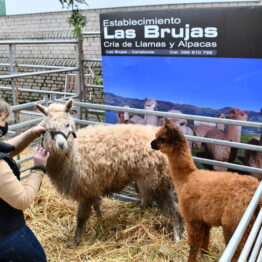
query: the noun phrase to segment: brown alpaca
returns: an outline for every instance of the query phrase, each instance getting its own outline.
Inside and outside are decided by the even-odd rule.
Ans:
[[[245,164],[253,167],[262,168],[262,152],[255,151],[251,150],[247,150],[245,151],[244,162]],[[260,139],[253,138],[247,143],[253,145],[258,145],[262,146],[262,128],[261,131]],[[249,174],[255,177],[261,181],[262,179],[262,174],[254,173]],[[262,108],[261,110],[261,116],[262,114]]]
[[[183,119],[170,117],[167,119],[180,129],[183,133],[183,134],[187,135],[194,136],[194,133],[192,129],[188,126],[187,127],[188,122],[187,119]],[[180,110],[176,110],[172,109],[172,110],[167,111],[171,113],[183,114]],[[159,121],[159,126],[162,126],[165,122],[165,118],[161,118]],[[189,140],[188,141],[190,148],[192,148],[193,142]]]
[[[195,262],[200,248],[203,254],[208,250],[210,230],[212,226],[222,226],[226,245],[233,233],[255,192],[260,182],[253,177],[229,172],[221,172],[197,169],[193,161],[189,146],[184,136],[179,129],[168,122],[156,134],[156,139],[151,142],[151,147],[164,153],[168,156],[170,173],[177,192],[179,207],[180,212],[185,221],[188,238],[188,243],[190,247],[188,262]],[[241,241],[232,261],[236,261],[250,230],[251,224]],[[259,205],[262,205],[262,200]],[[252,218],[253,223],[255,218]]]
[[[205,151],[197,153],[197,156],[206,158],[226,162],[234,162],[237,154],[237,149],[226,146],[222,146],[214,144],[205,144]],[[226,131],[222,131],[217,128],[213,128],[208,131],[205,136],[207,138],[232,141],[233,142],[240,142],[241,136],[241,126],[227,125]],[[245,112],[239,109],[231,109],[227,115],[227,119],[242,120],[247,120],[247,116]],[[213,169],[219,171],[227,171],[226,167],[213,166]]]

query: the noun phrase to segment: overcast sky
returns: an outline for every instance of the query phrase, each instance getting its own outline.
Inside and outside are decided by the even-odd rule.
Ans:
[[[18,14],[37,13],[59,11],[66,10],[68,9],[63,9],[59,1],[60,0],[5,0],[6,6],[6,15]],[[99,8],[123,6],[153,4],[161,4],[164,2],[177,2],[174,0],[143,0],[145,1],[137,0],[86,0],[86,3],[88,3],[88,6],[84,5],[80,6],[83,8]]]
[[[21,14],[35,13],[50,12],[61,11],[63,10],[59,0],[5,0],[6,6],[6,15]],[[205,2],[223,2],[246,1],[258,1],[256,0],[86,0],[89,6],[81,6],[84,8],[107,8],[111,7],[132,6],[160,4],[190,3]]]

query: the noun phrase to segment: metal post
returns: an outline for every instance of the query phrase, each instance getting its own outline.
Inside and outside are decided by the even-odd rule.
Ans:
[[[219,261],[220,262],[230,262],[236,250],[241,239],[244,234],[250,220],[257,206],[259,201],[262,194],[262,183],[261,181],[253,197],[246,210],[237,227],[221,257]],[[258,260],[256,261],[260,261],[262,260]]]
[[[9,55],[10,73],[13,74],[17,72],[15,72],[14,63],[14,58],[13,45],[11,44],[9,44]],[[12,99],[13,105],[17,105],[18,100],[16,86],[17,85],[16,80],[12,78],[11,80],[12,94]],[[15,123],[19,122],[19,117],[18,112],[14,112],[14,121]]]
[[[45,106],[48,107],[48,103],[49,99],[48,98],[48,94],[44,94],[43,98],[45,101]]]
[[[260,230],[260,231],[255,243],[254,247],[253,247],[251,255],[249,259],[249,262],[256,262],[256,258],[259,252],[262,248],[261,249],[262,237],[262,226]]]
[[[56,94],[52,94],[51,97],[52,102],[55,102],[56,98],[57,98]]]
[[[260,211],[258,215],[251,231],[249,234],[248,238],[242,251],[239,257],[238,262],[245,262],[250,253],[250,250],[253,248],[254,244],[255,240],[256,242],[257,235],[261,227],[262,221],[262,209],[260,209]]]

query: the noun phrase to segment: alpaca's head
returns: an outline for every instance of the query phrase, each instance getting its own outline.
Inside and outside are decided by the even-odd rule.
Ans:
[[[185,134],[186,134],[187,130],[187,120],[185,119],[176,118],[168,117],[170,118],[166,118],[171,122],[177,127]],[[173,113],[182,114],[182,112],[178,110],[170,110],[167,112]]]
[[[236,120],[241,120],[246,121],[248,118],[247,114],[242,110],[238,109],[230,109],[226,117],[226,118]]]
[[[226,116],[222,113],[220,113],[215,116],[218,118],[224,119],[225,117]]]
[[[69,113],[70,110],[73,104],[73,100],[71,98],[65,105],[56,103],[51,104],[48,108],[41,105],[36,105],[37,108],[46,116],[43,122],[43,125],[47,130],[44,135],[43,142],[43,146],[48,150],[52,152],[59,151],[66,152],[70,147],[73,143],[75,136],[75,126],[74,122]]]
[[[130,118],[130,116],[128,112],[124,112],[121,111],[117,112],[118,122],[119,123],[127,123]],[[126,108],[131,108],[128,106],[123,106]]]
[[[159,150],[164,153],[172,153],[176,148],[187,147],[188,145],[186,139],[180,129],[173,124],[173,123],[168,120],[166,120],[166,122],[164,126],[160,128],[156,134],[156,139],[151,142],[151,147],[156,150]]]
[[[158,110],[157,105],[157,101],[154,99],[146,98],[144,102],[144,109],[147,110],[157,111]]]

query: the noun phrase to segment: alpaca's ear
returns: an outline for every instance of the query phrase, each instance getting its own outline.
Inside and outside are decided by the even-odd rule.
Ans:
[[[176,142],[181,140],[181,137],[177,128],[175,127],[173,128],[169,128],[166,133],[167,136],[174,145]]]
[[[70,99],[66,102],[64,111],[67,113],[69,112],[73,105],[73,101],[74,100]]]
[[[36,108],[45,115],[49,114],[48,113],[48,108],[45,107],[39,104],[36,104]]]
[[[166,127],[170,127],[171,124],[172,126],[172,122],[169,118],[165,118],[165,125]]]

